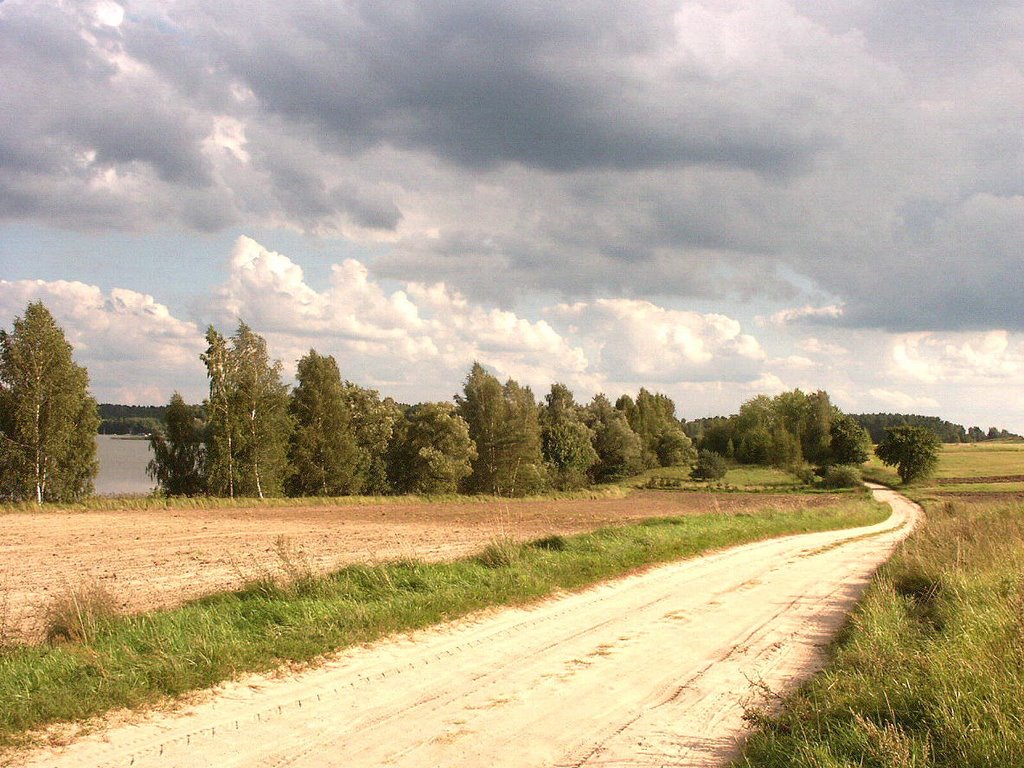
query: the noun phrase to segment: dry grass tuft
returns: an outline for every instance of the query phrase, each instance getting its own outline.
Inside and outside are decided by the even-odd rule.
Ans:
[[[502,537],[494,540],[478,555],[477,560],[486,567],[494,569],[511,566],[523,557],[523,545],[508,537]]]
[[[120,615],[121,611],[116,599],[106,588],[94,581],[87,581],[81,585],[69,588],[65,593],[54,598],[44,614],[44,636],[48,642],[79,642],[87,645],[93,642],[100,627],[106,622]]]

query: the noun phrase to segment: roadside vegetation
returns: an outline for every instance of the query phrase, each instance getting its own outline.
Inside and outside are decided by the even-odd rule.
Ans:
[[[833,647],[829,666],[774,712],[776,701],[751,711],[750,718],[758,728],[736,765],[748,768],[870,766],[938,768],[1011,768],[1024,764],[1024,510],[1017,482],[965,483],[982,491],[971,493],[948,489],[961,486],[922,481],[904,491],[923,504],[928,520],[879,571],[843,633]],[[938,478],[1014,477],[1024,471],[1024,445],[1008,443],[982,446],[948,446],[939,456]]]
[[[24,742],[25,732],[54,722],[82,720],[116,708],[144,706],[248,672],[267,671],[287,662],[310,662],[339,648],[453,619],[490,606],[520,604],[617,576],[645,566],[700,554],[704,551],[779,535],[866,525],[884,520],[889,509],[858,494],[831,507],[797,511],[764,510],[757,514],[707,515],[657,519],[576,536],[552,536],[525,545],[498,539],[477,556],[450,563],[401,562],[377,566],[351,566],[321,578],[301,558],[281,547],[277,572],[254,574],[249,586],[238,592],[206,597],[176,609],[125,617],[112,610],[117,597],[86,588],[58,600],[48,630],[51,641],[43,645],[6,647],[0,654],[0,746]]]

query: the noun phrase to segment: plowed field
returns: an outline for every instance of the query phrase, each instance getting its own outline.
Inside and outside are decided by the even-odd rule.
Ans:
[[[650,517],[709,513],[734,514],[772,507],[779,509],[831,505],[836,498],[825,495],[715,494],[639,491],[625,498],[592,500],[419,503],[392,503],[315,507],[273,507],[191,510],[22,512],[0,515],[0,632],[9,639],[38,640],[47,604],[81,585],[95,583],[107,590],[122,608],[132,612],[174,605],[201,595],[241,586],[245,581],[280,572],[286,559],[322,572],[355,562],[372,563],[405,558],[432,560],[453,559],[482,549],[487,543],[501,537],[526,540],[557,533],[567,534]]]

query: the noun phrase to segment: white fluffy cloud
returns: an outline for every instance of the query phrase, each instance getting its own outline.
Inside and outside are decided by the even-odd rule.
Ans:
[[[21,316],[29,302],[42,301],[52,313],[75,351],[75,359],[89,370],[92,390],[100,399],[126,403],[143,404],[165,402],[174,388],[194,397],[201,389],[203,370],[198,356],[204,347],[201,330],[193,323],[176,318],[151,295],[118,288],[106,292],[82,282],[26,280],[12,282],[0,281],[0,316],[11,318]]]
[[[758,318],[759,324],[763,326],[768,325],[782,326],[803,321],[821,319],[836,319],[842,317],[844,310],[842,304],[831,304],[823,306],[806,305],[798,308],[787,308],[774,313],[769,318]]]
[[[877,403],[881,409],[907,413],[931,412],[939,407],[938,401],[928,396],[912,395],[897,390],[877,388],[872,388],[867,392]]]
[[[1008,383],[1020,380],[1024,373],[1024,338],[1012,338],[1006,330],[994,330],[982,333],[937,334],[931,333],[906,334],[896,339],[891,348],[892,372],[898,376],[930,384],[939,383]]]
[[[670,394],[686,417],[730,413],[751,396],[794,388],[827,389],[846,411],[924,411],[966,424],[1024,429],[1024,335],[1007,332],[889,334],[842,328],[818,328],[816,336],[802,336],[800,325],[771,325],[759,339],[745,330],[742,322],[726,315],[668,307],[640,299],[602,298],[553,305],[540,315],[476,302],[445,283],[383,282],[363,263],[351,258],[332,265],[323,284],[316,286],[290,256],[267,249],[250,237],[240,237],[227,258],[227,277],[199,308],[203,321],[178,318],[158,297],[122,288],[103,289],[77,281],[0,281],[0,318],[20,315],[29,301],[43,300],[65,330],[78,361],[89,369],[94,392],[102,400],[142,403],[165,403],[175,388],[194,401],[203,397],[207,380],[199,356],[204,347],[203,329],[208,321],[230,334],[241,318],[267,338],[271,353],[293,373],[296,361],[311,348],[336,357],[346,377],[408,402],[451,398],[474,359],[505,377],[531,385],[539,397],[554,380],[568,384],[582,400],[601,390],[613,396],[644,386]]]
[[[662,384],[683,381],[744,380],[756,378],[765,354],[756,338],[743,332],[739,321],[724,315],[670,309],[642,300],[620,299],[598,299],[594,301],[560,305],[553,310],[552,315],[571,322],[590,349],[602,374],[610,381],[643,381]]]
[[[408,401],[450,397],[475,359],[501,375],[532,385],[540,394],[554,381],[567,382],[584,398],[604,389],[616,394],[643,385],[678,392],[693,382],[742,389],[764,381],[765,353],[759,342],[730,317],[665,308],[647,301],[610,299],[553,307],[546,318],[536,320],[513,311],[478,304],[442,283],[409,283],[391,289],[373,278],[365,265],[351,258],[331,267],[328,283],[322,290],[311,285],[300,267],[286,255],[267,249],[251,238],[241,236],[230,254],[227,279],[212,295],[204,310],[219,329],[230,334],[241,319],[267,338],[272,353],[292,372],[296,361],[311,347],[337,357],[345,375]],[[0,281],[0,313],[13,318],[32,300],[42,300],[54,313],[76,351],[76,358],[88,367],[100,398],[132,402],[165,402],[173,388],[196,400],[202,396],[205,378],[199,355],[204,347],[202,323],[179,319],[152,296],[118,288],[107,291],[80,282]]]
[[[223,324],[241,317],[269,338],[276,353],[290,364],[311,346],[338,356],[344,371],[411,399],[449,396],[473,360],[540,389],[559,379],[581,389],[581,394],[634,383],[672,386],[691,380],[746,382],[758,379],[766,356],[758,341],[728,316],[670,309],[643,300],[607,299],[553,307],[545,319],[531,319],[511,311],[475,303],[443,283],[408,282],[400,289],[388,290],[372,278],[363,263],[350,259],[332,267],[330,283],[323,291],[309,285],[300,267],[285,255],[267,250],[251,238],[240,237],[232,253],[229,278],[215,296],[213,311]]]

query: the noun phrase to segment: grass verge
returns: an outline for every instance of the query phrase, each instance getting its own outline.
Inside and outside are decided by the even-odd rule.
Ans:
[[[861,497],[843,502],[834,507],[793,512],[766,510],[757,514],[709,515],[654,519],[577,536],[553,536],[526,544],[498,540],[478,556],[449,563],[402,562],[372,567],[348,567],[323,578],[310,577],[299,565],[289,580],[260,579],[242,591],[208,597],[171,610],[130,617],[96,616],[84,641],[9,649],[0,654],[0,747],[27,742],[26,731],[56,722],[82,720],[119,707],[136,707],[209,686],[242,673],[271,670],[286,661],[306,662],[339,648],[460,617],[485,607],[531,602],[560,590],[575,589],[649,565],[691,556],[708,550],[784,534],[834,529],[876,523],[888,516],[888,508]]]
[[[749,716],[759,727],[736,765],[751,768],[783,766],[845,767],[1018,768],[1024,764],[1024,583],[1024,505],[1010,500],[976,503],[925,501],[929,522],[902,545],[893,559],[882,567],[835,646],[830,666],[785,702],[777,715],[755,710]]]

